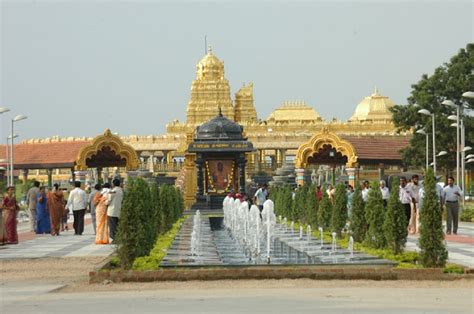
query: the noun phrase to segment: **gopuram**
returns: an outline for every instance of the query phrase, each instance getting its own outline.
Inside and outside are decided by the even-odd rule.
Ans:
[[[303,101],[285,101],[265,119],[258,117],[253,95],[253,83],[244,84],[231,98],[229,81],[225,78],[224,63],[209,49],[207,53],[196,65],[196,76],[191,85],[191,94],[186,110],[186,121],[174,120],[166,125],[166,134],[142,136],[119,136],[124,145],[131,146],[136,152],[139,162],[138,171],[146,171],[155,176],[175,176],[177,184],[185,191],[187,208],[193,204],[197,190],[197,173],[195,153],[188,151],[189,146],[197,136],[196,131],[199,126],[215,118],[221,109],[222,117],[234,122],[243,127],[242,137],[253,143],[253,150],[245,152],[245,181],[249,182],[255,174],[273,175],[282,166],[294,165],[296,178],[300,184],[309,177],[323,182],[336,175],[344,175],[349,182],[358,177],[362,179],[375,179],[392,172],[400,172],[404,167],[399,151],[408,144],[411,133],[398,134],[393,124],[390,109],[395,104],[376,89],[356,106],[354,113],[348,121],[342,121],[335,118],[324,120],[314,108]],[[56,136],[50,138],[25,140],[15,148],[15,168],[22,170],[15,175],[22,178],[36,178],[43,182],[69,180],[77,169],[79,150],[93,142],[94,138],[61,138]],[[50,154],[50,145],[61,146],[61,152],[67,152],[67,162],[59,161],[52,166],[46,159]],[[125,176],[128,169],[121,167],[100,169],[103,176],[120,173]],[[22,156],[20,152],[29,152],[34,146],[35,156]],[[0,149],[0,154],[6,149]]]

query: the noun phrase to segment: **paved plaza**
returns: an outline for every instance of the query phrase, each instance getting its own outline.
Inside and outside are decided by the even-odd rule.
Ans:
[[[27,222],[20,223],[19,228],[19,235],[20,243],[17,245],[9,245],[0,247],[0,259],[44,258],[49,257],[70,257],[93,256],[107,256],[114,252],[114,245],[96,245],[92,224],[90,222],[90,215],[86,215],[86,223],[84,232],[82,236],[75,236],[72,227],[72,220],[69,221],[69,231],[61,232],[61,236],[53,237],[50,235],[36,235],[29,231],[29,226]]]

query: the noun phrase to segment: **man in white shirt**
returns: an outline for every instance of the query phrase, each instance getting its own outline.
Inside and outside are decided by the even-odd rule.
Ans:
[[[254,197],[254,201],[258,208],[259,208],[260,212],[263,210],[263,205],[267,198],[268,193],[266,184],[264,184],[257,190]]]
[[[381,180],[380,183],[380,190],[382,195],[383,203],[384,207],[386,207],[388,203],[388,200],[390,196],[390,192],[388,188],[387,188],[384,180]]]
[[[123,198],[123,191],[120,185],[121,183],[119,179],[113,179],[113,189],[109,192],[108,197],[108,206],[107,210],[109,229],[109,235],[112,240],[115,240],[116,232],[119,221],[121,210]]]
[[[405,215],[407,220],[406,223],[408,228],[408,224],[409,226],[411,215],[411,204],[413,200],[413,196],[410,188],[407,187],[407,182],[406,178],[402,176],[400,179],[399,198],[401,202],[405,209]]]
[[[463,193],[459,186],[454,185],[454,177],[448,177],[448,184],[443,188],[444,199],[447,215],[447,229],[446,233],[450,235],[452,230],[454,234],[457,234],[459,213],[459,198],[463,197]]]
[[[368,202],[369,189],[370,189],[369,183],[368,181],[364,181],[362,184],[362,192],[361,190],[362,196],[362,198],[365,204],[366,203]]]
[[[74,220],[73,224],[75,232],[75,235],[82,235],[84,228],[84,217],[87,205],[87,196],[85,191],[81,187],[81,181],[74,181],[75,188],[71,192],[68,199],[67,203],[66,208],[73,212]]]

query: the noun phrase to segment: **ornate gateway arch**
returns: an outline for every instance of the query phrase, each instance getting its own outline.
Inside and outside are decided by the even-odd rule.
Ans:
[[[137,154],[133,147],[125,143],[117,136],[111,133],[110,129],[106,129],[103,135],[100,135],[94,138],[91,144],[84,147],[80,150],[76,159],[75,169],[82,171],[91,168],[120,167],[124,167],[128,170],[136,170],[139,166],[139,159]]]

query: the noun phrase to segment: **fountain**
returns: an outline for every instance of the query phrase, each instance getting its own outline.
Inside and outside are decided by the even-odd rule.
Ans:
[[[349,241],[348,248],[350,255],[350,256],[351,261],[354,257],[353,248],[354,244],[354,240],[352,236],[350,236]]]
[[[300,226],[299,231],[299,240],[302,240],[303,238],[303,226]]]
[[[290,226],[290,230],[291,234],[294,234],[294,223],[295,222],[291,221]]]
[[[194,216],[193,221],[193,229],[191,235],[191,241],[190,245],[191,249],[191,255],[194,256],[199,257],[200,249],[200,241],[201,229],[200,227],[201,223],[200,212],[201,211],[197,210]]]
[[[311,240],[311,236],[312,230],[311,232],[311,227],[309,224],[307,227],[307,242],[309,243]]]
[[[320,227],[318,229],[320,233],[320,246],[322,249],[323,245],[323,240],[324,236],[323,233],[323,229],[324,228]]]

